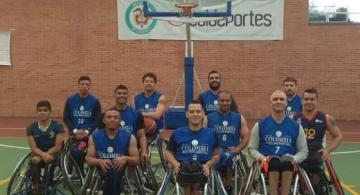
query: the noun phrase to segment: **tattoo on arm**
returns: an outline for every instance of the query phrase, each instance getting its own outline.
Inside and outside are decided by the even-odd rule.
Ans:
[[[336,122],[335,118],[333,116],[329,116],[329,121],[332,126],[336,126],[337,125]]]

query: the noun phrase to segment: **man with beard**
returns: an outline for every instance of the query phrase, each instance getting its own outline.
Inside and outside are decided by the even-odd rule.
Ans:
[[[233,164],[233,160],[237,154],[238,154],[247,146],[249,139],[249,132],[245,118],[239,113],[237,113],[230,111],[231,99],[231,94],[227,91],[221,91],[218,98],[219,104],[219,110],[212,113],[207,116],[208,122],[208,127],[214,129],[219,144],[220,150],[220,163],[217,164],[217,168],[218,168],[223,180],[225,187],[228,192],[228,194],[232,194],[232,183],[233,169],[232,171]]]
[[[283,81],[283,87],[285,94],[286,92],[287,100],[286,115],[288,116],[301,112],[302,108],[301,101],[301,97],[297,95],[297,80],[293,77],[286,77]]]
[[[103,194],[110,195],[119,195],[121,191],[122,184],[121,184],[125,166],[135,166],[139,164],[139,161],[136,138],[128,132],[124,130],[119,129],[120,117],[118,110],[107,110],[103,115],[102,121],[106,128],[96,130],[90,137],[87,152],[86,160],[89,166],[95,166],[102,170],[101,174],[103,187]]]
[[[140,93],[135,96],[133,102],[135,110],[142,113],[144,117],[148,117],[154,119],[156,123],[157,129],[158,130],[162,128],[163,128],[163,115],[166,110],[166,97],[158,91],[154,90],[157,82],[157,78],[155,74],[151,72],[144,74],[142,79],[144,86],[144,91]],[[155,138],[156,134],[149,137],[147,138],[151,140]]]
[[[287,195],[289,194],[293,173],[294,165],[295,163],[300,164],[307,156],[308,152],[304,130],[300,125],[285,115],[286,97],[285,93],[281,90],[277,90],[271,94],[270,101],[272,110],[271,114],[255,124],[251,132],[249,147],[249,152],[252,157],[263,165],[267,163],[268,165],[268,170],[267,174],[269,183],[270,195],[278,195],[278,185],[280,179],[281,189],[281,195]]]
[[[198,100],[199,100],[204,110],[206,115],[218,110],[219,107],[218,102],[218,95],[220,91],[221,81],[221,77],[220,72],[216,71],[217,70],[213,70],[208,73],[208,79],[209,87],[210,89],[202,93],[198,96]],[[235,100],[231,96],[232,101],[231,106],[231,111],[238,113],[238,109]]]
[[[129,132],[136,137],[140,145],[141,151],[141,159],[145,161],[148,159],[147,150],[147,145],[144,127],[144,119],[143,115],[139,112],[138,113],[135,109],[128,105],[128,90],[126,86],[122,85],[118,85],[115,89],[114,93],[115,99],[115,106],[112,107],[112,109],[119,111],[121,120],[120,121],[120,128]]]
[[[204,113],[200,101],[194,100],[189,105],[186,114],[189,124],[187,127],[182,127],[175,130],[172,134],[168,145],[165,154],[166,159],[172,167],[174,174],[179,179],[183,173],[189,174],[200,173],[199,175],[209,177],[210,169],[219,159],[219,152],[215,132],[211,129],[202,127],[202,121],[204,117]],[[192,182],[185,182],[185,184],[180,183],[184,188],[184,195],[195,195],[200,194],[200,181]],[[192,176],[197,178],[194,174]]]
[[[304,168],[310,175],[311,180],[315,190],[316,194],[327,194],[327,191],[323,191],[319,187],[320,176],[323,171],[323,160],[327,160],[329,158],[330,154],[341,142],[342,138],[342,134],[333,117],[317,110],[317,105],[318,93],[315,88],[309,88],[304,91],[302,103],[303,107],[303,111],[294,115],[293,119],[303,126],[306,135],[308,148],[309,148],[309,154],[306,160],[301,164]],[[327,130],[332,137],[331,141],[327,143],[325,149],[323,142]]]

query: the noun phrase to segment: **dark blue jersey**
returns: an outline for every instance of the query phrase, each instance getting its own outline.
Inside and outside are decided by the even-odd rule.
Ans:
[[[64,112],[64,122],[68,128],[71,135],[74,129],[80,129],[92,131],[97,127],[101,112],[101,107],[99,102],[97,98],[89,94],[86,98],[81,98],[78,93],[69,97],[66,102]]]
[[[213,155],[213,150],[218,146],[215,133],[212,129],[206,128],[202,128],[198,131],[194,132],[188,127],[183,127],[175,130],[171,136],[168,147],[167,149],[173,152],[177,161],[183,161],[194,160],[202,163],[207,161],[211,159]]]
[[[286,154],[295,155],[296,153],[296,142],[299,132],[299,124],[287,117],[283,118],[285,119],[280,123],[276,122],[270,115],[259,122],[259,152],[265,156],[282,156]]]
[[[327,122],[326,115],[322,112],[317,112],[315,116],[314,117],[309,119],[301,113],[294,115],[294,120],[301,124],[305,132],[308,148],[310,150],[318,150],[322,148],[323,148],[323,140],[326,132],[327,126]]]
[[[225,114],[225,115],[218,111],[212,113],[207,116],[208,122],[208,127],[213,129],[215,132],[217,137],[218,143],[220,148],[226,149],[230,147],[235,147],[239,145],[240,132],[241,128],[241,115],[237,113],[231,111]]]
[[[160,92],[156,91],[151,95],[152,96],[146,97],[143,92],[135,96],[134,101],[136,111],[141,112],[155,112],[157,106],[159,102],[159,100],[162,94]],[[159,129],[163,128],[163,117],[159,118],[161,119],[154,120],[156,121],[157,129]]]
[[[135,136],[137,135],[137,130],[139,129],[143,129],[144,127],[144,120],[143,115],[139,112],[138,112],[133,108],[129,106],[125,106],[127,107],[123,110],[118,110],[120,114],[120,120],[121,118],[120,124],[120,128],[121,130],[125,130],[129,132]],[[116,107],[111,108],[114,109],[116,109]]]
[[[286,116],[289,116],[293,114],[300,113],[302,110],[302,106],[301,97],[297,95],[295,97],[290,100],[288,98],[286,109]]]
[[[109,138],[107,134],[105,129],[101,129],[93,132],[92,137],[94,144],[96,153],[96,157],[102,159],[112,159],[123,156],[128,156],[128,151],[131,138],[131,134],[129,132],[120,130],[118,129],[116,130],[117,132],[116,136],[112,139]]]
[[[207,115],[218,110],[219,109],[218,100],[218,94],[215,94],[213,93],[209,90],[207,90],[199,95],[198,98],[203,108],[206,115]],[[238,113],[238,109],[235,101],[233,97],[231,96],[232,101],[230,110],[234,112]]]
[[[27,127],[27,136],[32,136],[35,140],[36,146],[41,150],[47,152],[50,148],[54,147],[55,143],[56,135],[60,133],[64,133],[63,126],[56,121],[52,120],[51,120],[50,124],[47,130],[41,130],[37,122],[32,123],[32,124]]]

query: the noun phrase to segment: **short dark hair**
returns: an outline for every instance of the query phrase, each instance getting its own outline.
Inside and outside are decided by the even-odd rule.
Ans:
[[[128,91],[128,88],[124,85],[121,84],[117,86],[116,87],[114,91],[115,94],[117,90],[122,89]]]
[[[144,82],[146,78],[146,77],[150,77],[150,78],[154,79],[155,83],[157,83],[157,79],[156,75],[152,72],[147,72],[149,73],[145,73],[142,78],[143,83]]]
[[[192,104],[200,104],[201,106],[201,102],[199,100],[195,99],[194,99],[189,103]]]
[[[312,87],[311,88],[307,88],[304,90],[304,94],[307,93],[315,94],[317,99],[318,97],[318,92],[316,88]]]
[[[50,110],[48,111],[51,111],[51,105],[49,101],[47,100],[42,100],[38,102],[36,106],[36,110],[40,109],[38,108],[41,107],[46,107]]]
[[[91,81],[91,80],[89,76],[83,75],[79,77],[78,82],[79,84],[81,81],[88,80],[90,83]]]
[[[210,75],[215,73],[219,74],[219,75],[221,79],[221,75],[220,72],[216,70],[213,70],[209,72],[208,75],[208,80],[210,76]]]
[[[295,77],[287,76],[289,77],[287,77],[283,80],[283,84],[286,82],[294,82],[295,84],[296,85],[297,85],[297,81]]]

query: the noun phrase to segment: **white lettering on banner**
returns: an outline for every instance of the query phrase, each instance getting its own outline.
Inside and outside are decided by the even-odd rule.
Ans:
[[[232,16],[222,19],[218,19],[207,21],[194,22],[192,25],[192,39],[197,40],[283,40],[283,30],[284,0],[234,0],[232,8]],[[165,21],[154,19],[147,19],[142,16],[142,1],[136,0],[117,0],[118,20],[118,40],[150,39],[185,40],[186,38],[185,25],[178,26]],[[161,0],[151,0],[149,6],[149,10],[156,11],[158,6],[163,10],[165,5],[161,4]],[[173,10],[173,7],[169,7],[169,10]],[[170,3],[166,6],[172,6]],[[205,20],[209,20],[207,17]]]

